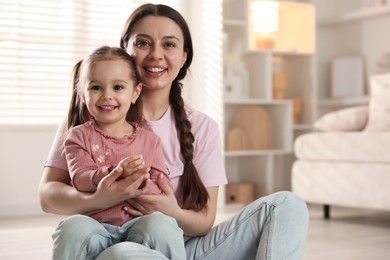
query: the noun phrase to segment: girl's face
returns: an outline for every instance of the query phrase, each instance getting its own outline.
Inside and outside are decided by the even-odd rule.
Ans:
[[[117,123],[126,121],[126,115],[130,107],[131,103],[135,103],[141,91],[141,85],[136,83],[132,75],[133,73],[128,63],[120,59],[110,60],[100,61],[92,65],[86,84],[83,90],[83,99],[91,115],[93,116],[100,127],[104,125]]]
[[[129,41],[127,52],[134,57],[139,75],[144,86],[149,89],[170,89],[173,81],[175,79],[186,60],[187,54],[183,49],[184,43],[184,39],[183,34],[180,28],[174,21],[169,18],[160,16],[146,16],[139,21],[132,30]]]

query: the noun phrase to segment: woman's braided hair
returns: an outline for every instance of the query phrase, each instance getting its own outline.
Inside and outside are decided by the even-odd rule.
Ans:
[[[191,124],[188,119],[185,109],[184,101],[182,97],[182,89],[183,85],[180,81],[185,77],[192,61],[193,55],[193,51],[191,35],[187,23],[180,13],[168,6],[164,5],[144,4],[137,8],[128,19],[123,30],[120,42],[120,48],[127,49],[129,42],[129,38],[133,28],[141,19],[147,16],[161,16],[169,18],[175,22],[180,28],[184,37],[184,50],[187,55],[186,60],[172,84],[170,92],[169,100],[174,113],[176,128],[178,132],[178,136],[180,143],[181,152],[184,162],[184,169],[183,174],[180,179],[180,186],[183,196],[183,208],[198,211],[205,209],[209,199],[209,195],[193,163],[194,144],[194,136],[191,131]]]

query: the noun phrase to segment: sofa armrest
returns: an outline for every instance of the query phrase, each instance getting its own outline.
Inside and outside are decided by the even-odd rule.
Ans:
[[[314,125],[314,129],[318,131],[327,132],[336,131],[334,132],[347,131],[360,131],[364,129],[367,123],[368,119],[368,115],[369,109],[367,104],[363,106],[358,106],[346,108],[328,113],[322,116],[317,120],[315,121]]]

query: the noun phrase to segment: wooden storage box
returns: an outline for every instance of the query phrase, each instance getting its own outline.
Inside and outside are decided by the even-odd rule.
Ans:
[[[254,183],[236,183],[234,184],[227,184],[226,187],[226,204],[238,203],[241,204],[248,204],[253,201],[255,200],[255,187]]]

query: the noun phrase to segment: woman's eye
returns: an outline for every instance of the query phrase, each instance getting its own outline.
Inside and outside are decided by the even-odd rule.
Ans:
[[[176,44],[172,42],[167,42],[163,45],[166,47],[170,47],[171,48],[176,46]]]
[[[151,45],[149,42],[142,40],[137,40],[135,43],[136,46],[139,47],[147,47]]]

